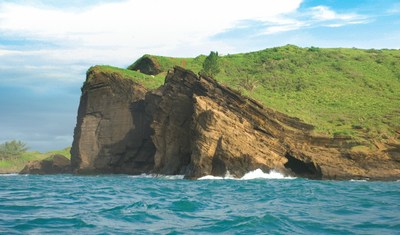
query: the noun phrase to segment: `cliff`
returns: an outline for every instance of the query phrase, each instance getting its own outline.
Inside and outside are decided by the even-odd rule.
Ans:
[[[333,138],[313,134],[314,127],[299,120],[267,108],[253,99],[248,98],[208,77],[199,76],[188,70],[176,66],[173,71],[168,72],[164,85],[154,90],[148,89],[138,83],[116,73],[93,69],[88,72],[87,79],[83,87],[71,155],[72,167],[75,173],[117,173],[138,174],[142,173],[169,174],[184,174],[186,178],[196,178],[206,175],[224,175],[228,172],[237,177],[243,176],[246,172],[260,168],[265,171],[275,169],[286,174],[317,179],[351,179],[359,178],[382,179],[395,179],[400,177],[400,146],[396,141],[392,143],[379,143],[374,151],[365,151],[355,148],[356,143],[351,138],[337,136]]]
[[[87,80],[82,88],[82,94],[78,112],[77,124],[74,134],[74,139],[71,150],[71,164],[73,169],[79,173],[118,173],[137,174],[150,171],[153,169],[154,162],[153,157],[155,150],[154,145],[150,138],[151,130],[149,126],[152,117],[145,113],[144,97],[147,92],[146,88],[140,84],[120,76],[118,73],[109,73],[99,69],[95,68],[88,71]]]

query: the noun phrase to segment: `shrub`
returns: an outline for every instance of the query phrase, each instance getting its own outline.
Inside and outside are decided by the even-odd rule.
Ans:
[[[215,52],[211,51],[209,55],[205,60],[203,64],[203,66],[202,73],[206,76],[214,77],[214,76],[220,72],[220,70],[218,58],[218,52]]]
[[[317,47],[315,47],[311,46],[308,50],[308,51],[313,52],[318,52],[321,50]]]
[[[0,144],[0,158],[3,160],[17,157],[28,150],[28,148],[24,142],[18,140],[11,140],[13,141],[2,143],[4,144]]]

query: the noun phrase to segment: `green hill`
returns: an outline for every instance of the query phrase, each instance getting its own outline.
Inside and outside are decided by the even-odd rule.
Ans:
[[[219,61],[221,66],[221,72],[215,77],[219,82],[232,87],[257,100],[269,107],[292,116],[298,117],[306,122],[315,125],[317,134],[334,135],[347,135],[360,140],[365,139],[387,138],[394,135],[396,131],[400,131],[400,50],[369,50],[338,48],[331,49],[315,48],[302,48],[290,45],[255,52],[222,56]],[[195,58],[174,58],[158,56],[146,55],[128,67],[134,69],[143,65],[143,58],[150,58],[154,65],[158,67],[161,74],[177,65],[199,72],[206,56],[199,56]]]
[[[214,78],[220,82],[231,87],[271,108],[289,115],[297,117],[310,124],[315,125],[315,134],[333,136],[350,136],[360,142],[367,140],[383,140],[394,136],[400,132],[400,50],[370,50],[339,48],[302,48],[291,45],[281,47],[271,48],[255,52],[221,56],[219,60],[221,72]],[[202,55],[195,58],[175,58],[159,56],[145,55],[125,70],[106,66],[100,67],[106,70],[110,70],[143,82],[150,88],[160,85],[167,71],[176,65],[199,72],[206,57]],[[146,75],[142,73],[153,74],[157,76]]]

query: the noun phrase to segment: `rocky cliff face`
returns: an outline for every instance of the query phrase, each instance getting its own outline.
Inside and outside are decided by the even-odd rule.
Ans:
[[[251,99],[245,97],[210,78],[198,76],[190,71],[178,67],[168,73],[164,86],[152,91],[148,91],[140,85],[112,74],[93,71],[89,75],[82,94],[73,146],[71,151],[73,169],[79,173],[124,173],[135,174],[144,173],[183,174],[188,178],[196,178],[206,175],[224,176],[227,172],[239,178],[249,171],[259,168],[265,171],[275,169],[286,174],[317,179],[344,179],[355,178],[392,179],[400,177],[399,146],[384,146],[371,153],[352,151],[353,143],[347,138],[338,138],[316,137],[311,134],[313,127],[300,121],[269,109]]]
[[[128,79],[121,77],[116,74],[107,73],[94,69],[87,74],[87,80],[82,89],[82,94],[78,113],[77,124],[74,134],[74,139],[71,151],[72,156],[71,163],[74,170],[78,173],[122,173],[135,174],[147,172],[153,169],[154,162],[153,157],[155,150],[153,143],[150,138],[151,131],[150,126],[151,117],[145,113],[145,109],[144,98],[147,91],[144,87]]]

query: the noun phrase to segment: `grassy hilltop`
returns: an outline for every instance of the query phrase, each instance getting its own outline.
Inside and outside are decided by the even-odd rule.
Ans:
[[[220,82],[233,88],[273,109],[301,119],[307,123],[315,125],[315,134],[333,136],[349,136],[360,142],[367,140],[384,140],[400,134],[400,50],[369,50],[338,48],[332,49],[312,48],[302,48],[291,45],[281,47],[271,48],[255,52],[221,56],[219,60],[221,72],[214,78]],[[163,83],[163,79],[167,71],[176,65],[199,72],[206,57],[202,55],[195,58],[175,58],[159,56],[145,55],[125,70],[107,66],[96,66],[91,69],[101,69],[140,81],[150,88],[154,88]],[[154,76],[146,75],[134,70],[139,66],[150,67],[158,73]]]

